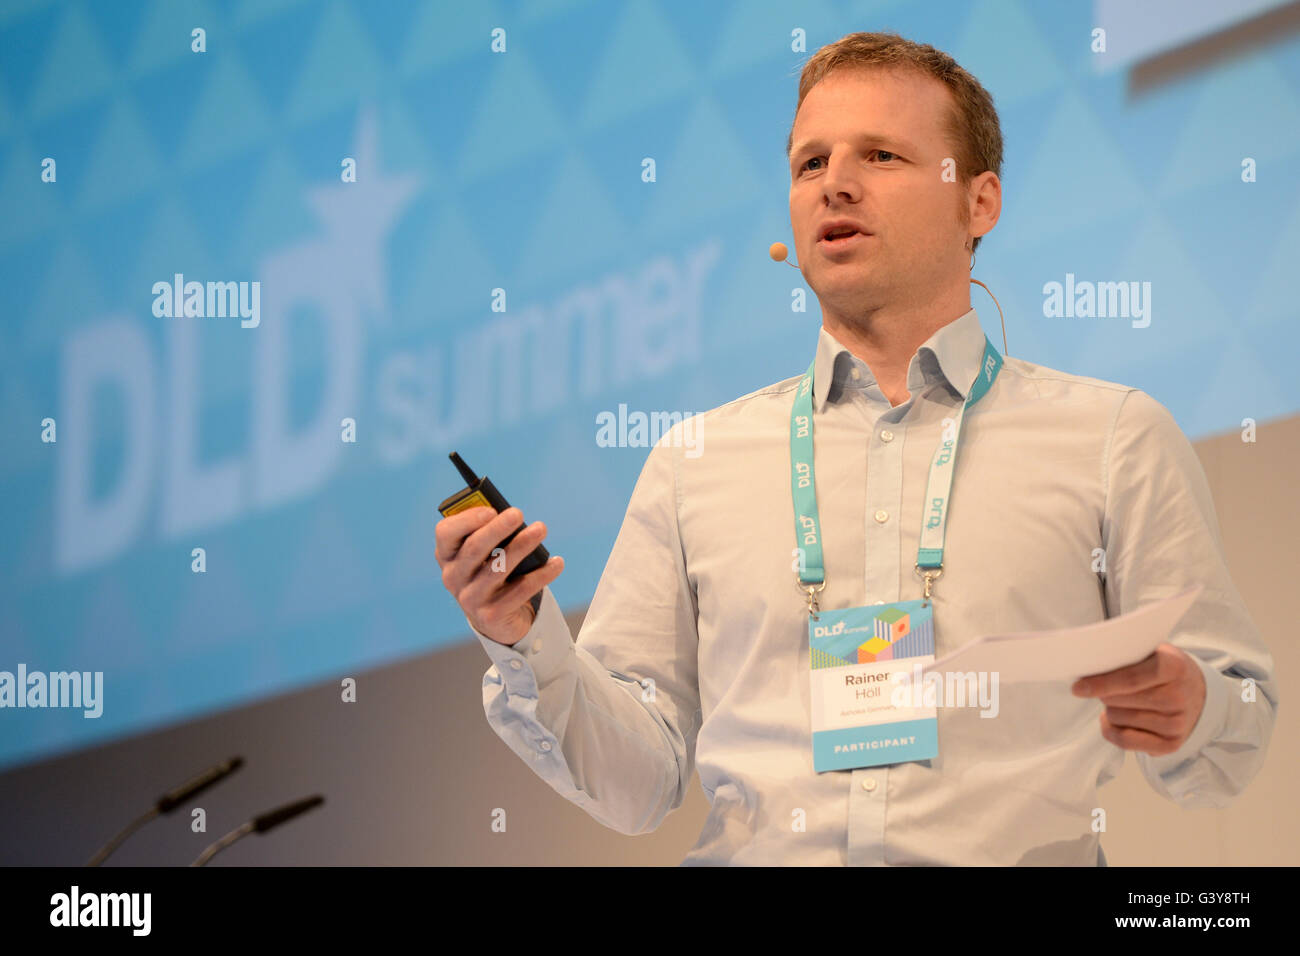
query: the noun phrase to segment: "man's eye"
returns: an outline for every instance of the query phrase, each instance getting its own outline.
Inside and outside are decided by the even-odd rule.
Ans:
[[[889,151],[877,149],[870,150],[869,155],[875,154],[882,162],[890,162],[900,157]],[[821,161],[821,157],[813,157],[808,160],[800,167],[800,171],[808,170],[810,163]]]

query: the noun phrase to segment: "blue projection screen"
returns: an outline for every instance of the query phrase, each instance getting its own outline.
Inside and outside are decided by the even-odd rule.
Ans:
[[[1300,247],[1300,39],[1286,35],[1132,96],[1125,68],[1099,69],[1095,33],[1114,4],[967,3],[515,2],[10,1],[0,7],[0,267],[6,299],[0,330],[0,671],[103,673],[96,715],[73,709],[0,709],[0,766],[32,761],[432,650],[469,633],[432,556],[437,503],[462,485],[446,456],[454,449],[550,533],[545,545],[568,564],[552,590],[563,607],[591,599],[652,436],[631,427],[638,412],[687,417],[804,370],[814,350],[821,315],[800,274],[767,258],[770,243],[790,240],[786,148],[801,66],[818,47],[854,30],[891,30],[949,51],[993,93],[1006,140],[1001,223],[981,244],[975,273],[1002,302],[1010,354],[1067,371],[1141,387],[1166,405],[1192,439],[1296,413],[1300,399],[1294,371],[1300,328],[1291,277]],[[1101,282],[1133,292],[1125,311],[1087,318],[1050,304]],[[973,288],[985,331],[1001,346],[997,308]],[[1123,34],[1117,48],[1157,49],[1164,40]],[[619,442],[598,441],[599,417],[618,421]]]

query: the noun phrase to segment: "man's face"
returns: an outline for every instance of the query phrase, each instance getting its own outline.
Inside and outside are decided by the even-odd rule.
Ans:
[[[944,160],[955,153],[942,128],[953,100],[941,82],[912,70],[852,68],[831,73],[809,91],[795,119],[791,157],[790,213],[798,263],[824,309],[844,322],[880,306],[921,306],[967,267],[968,199],[959,176],[944,177]],[[839,219],[855,221],[868,233],[836,244],[819,239],[826,222]]]

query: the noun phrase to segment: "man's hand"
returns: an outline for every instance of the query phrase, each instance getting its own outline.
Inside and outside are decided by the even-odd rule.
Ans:
[[[1079,679],[1071,688],[1076,697],[1098,697],[1105,706],[1100,719],[1102,735],[1113,744],[1127,750],[1139,750],[1156,757],[1174,752],[1188,739],[1200,716],[1206,697],[1205,679],[1200,667],[1190,655],[1170,643],[1161,643],[1150,656],[1135,664]]]
[[[545,565],[507,584],[506,577],[546,536],[547,528],[540,520],[519,532],[497,561],[493,553],[500,541],[525,522],[521,511],[512,507],[498,515],[493,508],[471,507],[441,520],[435,526],[435,556],[442,569],[442,582],[461,607],[470,623],[481,633],[501,644],[512,645],[528,634],[535,616],[529,599],[558,577],[565,565],[561,557],[553,555]]]

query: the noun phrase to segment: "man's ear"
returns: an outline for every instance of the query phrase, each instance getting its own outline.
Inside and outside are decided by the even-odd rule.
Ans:
[[[990,170],[975,177],[971,183],[971,220],[970,225],[972,234],[981,237],[993,229],[1000,217],[1001,207],[1001,186],[999,177]]]

